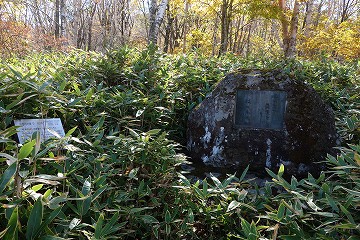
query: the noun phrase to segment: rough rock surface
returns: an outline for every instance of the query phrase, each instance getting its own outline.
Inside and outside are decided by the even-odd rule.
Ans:
[[[261,173],[265,172],[265,167],[277,171],[280,164],[284,164],[286,175],[305,176],[309,172],[317,176],[324,166],[317,163],[323,160],[328,153],[335,154],[334,147],[339,144],[338,136],[336,132],[334,116],[330,107],[325,104],[315,90],[306,84],[289,78],[289,76],[278,71],[243,70],[229,75],[215,87],[212,93],[208,95],[204,101],[190,113],[188,121],[187,146],[190,156],[194,162],[201,162],[208,166],[240,172],[249,165],[250,170]],[[286,93],[284,113],[280,129],[270,128],[243,127],[235,124],[236,114],[237,95],[240,90],[282,91]]]

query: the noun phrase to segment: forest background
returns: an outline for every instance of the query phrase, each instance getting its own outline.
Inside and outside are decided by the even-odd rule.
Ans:
[[[281,56],[292,57],[296,54],[308,58],[321,55],[333,57],[342,61],[360,57],[360,1],[356,0],[216,0],[160,0],[22,0],[6,1],[0,0],[0,42],[1,56],[6,57],[13,55],[24,55],[32,51],[63,50],[72,47],[88,50],[103,51],[126,45],[127,46],[143,48],[150,42],[157,43],[160,49],[168,53],[187,52],[191,50],[214,56],[230,52],[240,56]]]

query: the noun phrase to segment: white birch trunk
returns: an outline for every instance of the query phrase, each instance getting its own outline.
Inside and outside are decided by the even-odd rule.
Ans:
[[[152,43],[156,45],[157,43],[159,32],[160,26],[163,20],[168,2],[168,0],[162,0],[160,4],[157,7],[157,1],[155,0],[151,0],[149,12],[150,16],[149,17],[149,24],[150,22],[149,31],[149,36],[148,43],[150,44]]]
[[[307,38],[309,35],[310,29],[312,16],[313,12],[314,0],[309,0],[306,4],[306,15],[305,15],[303,27],[304,31],[304,34]]]

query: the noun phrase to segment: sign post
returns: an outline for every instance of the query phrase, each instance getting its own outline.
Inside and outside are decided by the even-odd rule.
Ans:
[[[19,143],[22,144],[27,140],[30,139],[33,134],[33,133],[38,132],[40,133],[40,141],[42,142],[50,138],[55,136],[51,131],[57,132],[56,133],[60,136],[64,138],[65,134],[60,118],[50,118],[48,119],[26,119],[14,120],[14,122],[15,126],[19,126],[17,136],[18,134]]]

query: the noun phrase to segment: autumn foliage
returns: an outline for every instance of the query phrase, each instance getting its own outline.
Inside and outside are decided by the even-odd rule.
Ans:
[[[12,55],[23,55],[28,52],[29,30],[24,24],[18,22],[12,21],[8,21],[0,20],[0,47],[1,57],[8,57]]]
[[[14,21],[10,21],[0,20],[0,57],[4,59],[13,56],[23,56],[33,51],[40,52],[50,50],[66,50],[67,46],[66,39],[63,38],[55,39],[53,35],[46,34],[40,29],[32,29],[28,27],[23,23]]]
[[[335,58],[339,60],[347,60],[356,59],[360,58],[360,21],[354,22],[350,21],[346,21],[338,25],[333,23],[326,27],[322,25],[319,26],[312,31],[312,36],[307,38],[303,36],[299,45],[299,49],[300,53],[304,56],[310,57],[314,57],[318,55],[323,55]]]

